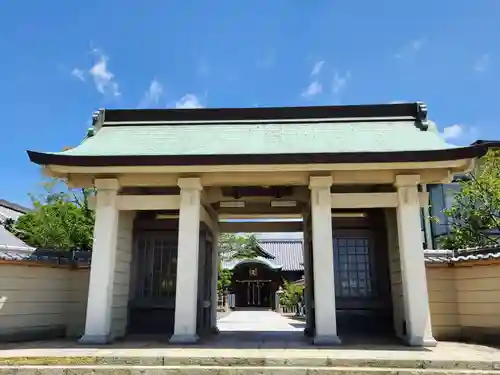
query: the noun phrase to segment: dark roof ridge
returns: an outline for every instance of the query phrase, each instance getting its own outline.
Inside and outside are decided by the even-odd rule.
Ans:
[[[409,102],[407,103],[322,106],[270,107],[236,108],[209,108],[187,109],[101,109],[98,115],[94,114],[95,119],[99,118],[105,127],[107,123],[160,122],[227,121],[270,120],[330,119],[353,118],[387,118],[410,117],[422,122],[427,122],[427,106],[420,102]]]

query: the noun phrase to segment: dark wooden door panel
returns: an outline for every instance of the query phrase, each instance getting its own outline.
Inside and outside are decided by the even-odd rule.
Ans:
[[[160,333],[164,334],[173,332],[174,320],[177,267],[177,233],[173,231],[143,231],[135,233],[134,249],[132,265],[134,276],[131,280],[131,294],[129,314],[128,332],[142,334]]]

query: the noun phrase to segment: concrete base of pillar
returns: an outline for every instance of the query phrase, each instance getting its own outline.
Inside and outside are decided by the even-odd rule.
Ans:
[[[305,327],[303,332],[306,337],[313,337],[313,333],[311,329],[309,327]]]
[[[313,340],[313,344],[315,345],[324,346],[332,346],[341,344],[341,341],[339,337],[335,335],[316,335]]]
[[[193,335],[177,335],[175,334],[170,338],[169,343],[174,344],[194,344],[198,342],[199,340],[199,336],[195,334]]]
[[[108,335],[89,335],[85,334],[78,340],[78,344],[87,345],[105,345],[110,344],[114,341],[112,337]]]
[[[437,346],[437,342],[433,337],[429,338],[415,337],[408,337],[406,340],[407,345],[413,347],[433,347]]]

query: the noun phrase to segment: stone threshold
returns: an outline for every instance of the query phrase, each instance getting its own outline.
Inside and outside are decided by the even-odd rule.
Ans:
[[[32,375],[83,375],[94,374],[125,375],[147,375],[174,374],[179,375],[183,374],[196,375],[253,375],[257,374],[264,375],[352,375],[372,374],[376,375],[380,374],[403,375],[448,375],[452,374],[461,375],[499,375],[500,371],[490,370],[464,369],[425,369],[403,368],[398,369],[381,367],[377,368],[363,367],[321,367],[299,366],[254,367],[242,366],[194,366],[189,366],[75,366],[24,366],[20,367],[0,366],[0,375],[11,375],[15,374]]]
[[[428,359],[392,358],[388,356],[378,356],[374,353],[369,352],[363,357],[348,357],[325,355],[297,355],[298,353],[291,354],[288,350],[288,354],[282,353],[278,355],[270,353],[266,355],[232,356],[197,356],[194,352],[187,355],[173,355],[165,356],[159,355],[123,356],[118,353],[109,355],[89,356],[41,356],[19,357],[0,357],[0,366],[34,366],[38,367],[53,366],[99,366],[127,367],[140,366],[152,367],[157,366],[184,367],[189,366],[209,368],[224,367],[249,367],[254,369],[262,367],[294,367],[361,368],[422,369],[449,370],[495,370],[500,372],[500,357],[493,359],[470,360],[464,359],[432,359],[430,355]]]

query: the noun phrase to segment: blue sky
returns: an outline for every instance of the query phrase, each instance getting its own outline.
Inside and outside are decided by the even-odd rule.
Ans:
[[[0,197],[23,204],[30,204],[26,193],[35,191],[42,177],[38,168],[28,162],[25,150],[56,151],[79,144],[89,125],[92,111],[102,107],[231,107],[378,103],[421,100],[429,105],[429,114],[452,143],[466,144],[478,138],[500,140],[498,101],[500,77],[500,0],[410,1],[382,0],[250,1],[219,0],[77,1],[17,1],[0,2],[0,46],[3,57],[0,63],[0,109],[3,114],[0,168],[2,179]]]

